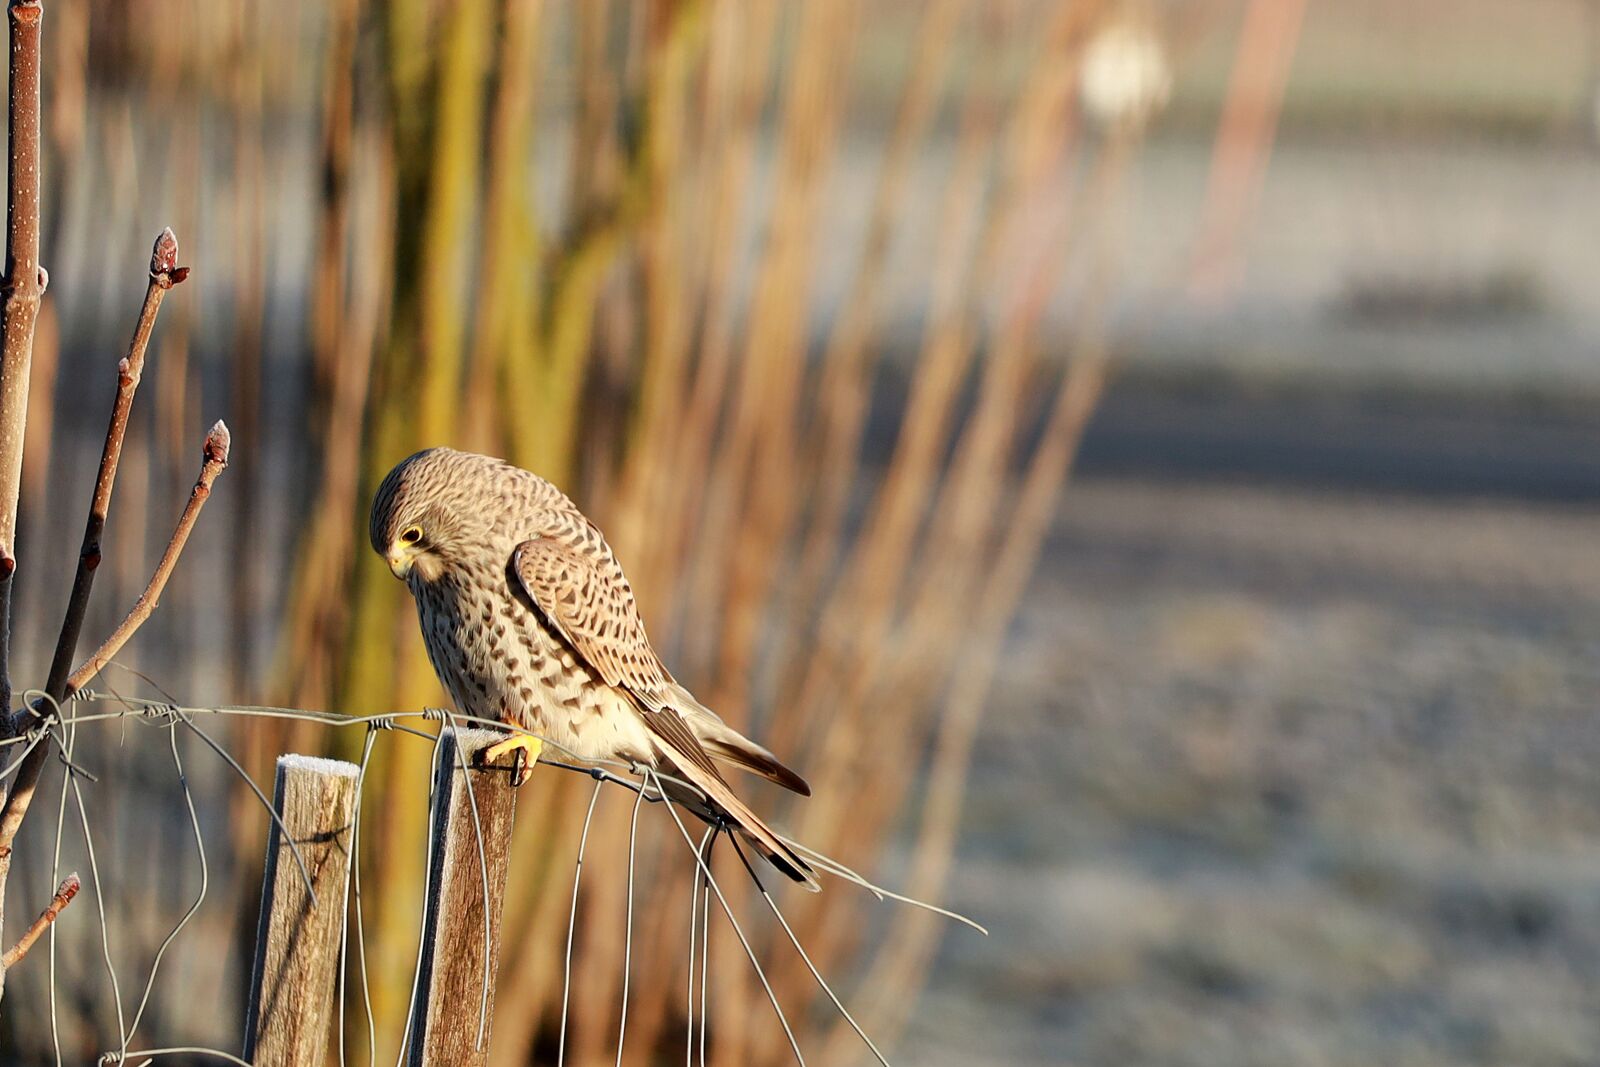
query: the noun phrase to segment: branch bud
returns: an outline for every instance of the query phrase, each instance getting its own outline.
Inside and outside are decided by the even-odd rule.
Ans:
[[[206,437],[204,449],[204,458],[207,463],[215,463],[226,466],[231,442],[231,435],[223,420],[218,420],[212,427]]]
[[[171,273],[175,268],[178,254],[178,242],[173,232],[169,226],[163,230],[154,243],[150,263],[150,274],[154,276]]]

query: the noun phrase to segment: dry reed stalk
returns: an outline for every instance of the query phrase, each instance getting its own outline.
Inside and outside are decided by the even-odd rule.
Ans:
[[[946,682],[960,686],[973,650],[991,640],[970,608],[979,601],[989,570],[971,567],[972,559],[993,560],[995,533],[1015,527],[1015,517],[1004,507],[1003,492],[1009,466],[1028,423],[1021,417],[1036,376],[1033,334],[1048,297],[1058,289],[1068,256],[1068,228],[1064,217],[1050,228],[1045,254],[1022,281],[1030,297],[1014,302],[989,353],[977,407],[959,439],[951,470],[942,486],[916,570],[923,578],[915,586],[895,652],[872,680],[862,704],[883,710],[854,730],[853,750],[877,751],[891,745],[921,750],[932,724],[923,720]],[[914,779],[907,764],[871,769],[858,765],[859,772],[873,775],[877,804],[863,804],[852,825],[852,841],[879,842],[894,827],[891,818]],[[814,955],[827,958],[856,941],[861,916],[831,913],[823,917],[811,944]],[[1086,196],[1089,215],[1109,207],[1106,174],[1122,177],[1119,160],[1101,163],[1101,177]],[[959,662],[953,679],[928,665]],[[913,977],[897,972],[895,989],[907,989]],[[790,981],[798,985],[810,976],[790,967]]]
[[[48,132],[55,161],[64,173],[72,173],[85,141],[87,109],[87,82],[90,3],[86,0],[69,0],[53,5],[49,68],[50,90],[48,97]],[[65,211],[60,208],[51,209],[46,206],[50,219],[44,241],[46,247],[54,247]]]
[[[928,804],[916,844],[908,892],[937,894],[949,868],[957,819],[964,796],[968,759],[983,698],[995,671],[1004,632],[1034,568],[1062,484],[1071,468],[1082,434],[1102,394],[1109,363],[1105,335],[1105,311],[1114,270],[1116,224],[1120,214],[1115,195],[1133,145],[1135,130],[1116,130],[1102,160],[1099,195],[1090,197],[1096,207],[1104,209],[1091,283],[1082,303],[1084,313],[1076,345],[1040,442],[1033,455],[1008,525],[995,553],[996,564],[977,602],[977,641],[972,662],[951,688],[935,749]],[[925,972],[936,932],[909,916],[901,916],[886,943],[888,947],[869,973],[866,988],[881,990]],[[905,1006],[878,996],[867,1012],[882,1015],[885,1029],[898,1032],[907,1016]],[[830,1048],[846,1036],[836,1029]]]
[[[806,347],[805,332],[816,248],[813,240],[822,174],[835,149],[852,46],[855,5],[825,2],[799,9],[778,141],[775,187],[766,222],[766,239],[758,262],[742,353],[727,414],[729,425],[711,465],[705,520],[697,539],[692,603],[717,605],[718,616],[708,628],[717,654],[708,700],[736,725],[743,720],[759,619],[773,581],[776,554],[782,549],[794,504],[786,488],[792,483],[799,393]],[[717,1065],[743,1063],[750,1035],[752,998],[740,948],[728,937],[717,937],[712,946],[716,988],[711,1024],[719,1035],[713,1059]],[[748,891],[741,881],[728,889],[728,903],[741,911]]]
[[[536,199],[528,192],[534,177],[531,160],[541,54],[540,46],[545,0],[502,0],[500,8],[500,43],[491,118],[476,311],[464,402],[469,435],[464,446],[498,454],[504,451],[505,433],[495,422],[501,408],[494,397],[507,362],[523,365],[533,360],[535,318],[526,308],[537,299],[540,245]]]
[[[335,392],[340,333],[348,300],[346,254],[350,237],[352,155],[354,150],[355,102],[355,69],[363,0],[339,0],[329,8],[329,40],[325,62],[320,144],[320,185],[314,234],[315,250],[312,260],[310,331],[313,397],[322,400]],[[313,423],[318,433],[326,430],[326,423]]]
[[[967,97],[950,174],[937,212],[941,222],[932,257],[927,323],[891,465],[870,506],[882,512],[893,493],[911,503],[915,487],[904,472],[914,434],[928,438],[927,421],[946,418],[969,357],[964,296],[975,271],[973,251],[979,228],[986,221],[984,188],[988,179],[995,121],[992,86],[982,80]],[[771,740],[782,751],[795,751],[815,724],[809,713],[839,667],[833,637],[825,630],[813,635],[809,626],[798,628],[810,647],[793,640],[788,646],[789,660],[780,665],[795,713],[779,716]],[[849,598],[860,590],[835,578],[835,585],[821,582],[811,585],[814,608],[824,618],[851,610]],[[836,518],[823,513],[815,518],[820,523],[834,522],[830,536],[808,545],[804,551],[825,555],[831,565],[848,546],[836,543],[841,533]],[[864,618],[850,621],[858,639],[870,639],[875,631]],[[883,527],[868,522],[854,548],[863,552],[868,534]],[[846,686],[837,695],[849,706],[862,695]],[[861,561],[854,566],[866,571],[880,564]],[[891,555],[880,549],[880,559]]]
[[[836,555],[849,492],[856,476],[870,389],[868,347],[875,338],[885,296],[885,269],[892,236],[909,182],[910,168],[936,114],[951,46],[967,5],[964,0],[939,0],[928,7],[920,22],[911,69],[901,95],[870,212],[859,265],[844,308],[836,318],[823,358],[817,388],[816,412],[807,459],[807,483],[813,494],[796,585],[802,591],[822,584]],[[981,83],[974,95],[987,107],[986,87]]]
[[[820,610],[819,647],[812,652],[795,704],[800,720],[811,725],[824,767],[837,769],[816,792],[833,798],[806,806],[803,836],[836,826],[849,804],[854,778],[845,757],[855,748],[850,721],[823,713],[823,694],[842,677],[846,692],[861,698],[872,663],[866,652],[881,646],[890,632],[902,584],[914,571],[909,565],[916,535],[934,497],[942,455],[961,389],[975,354],[974,299],[966,296],[970,278],[990,278],[1005,246],[1004,241],[1043,175],[1041,171],[1022,167],[1022,159],[1038,154],[1031,142],[1047,139],[1061,149],[1063,131],[1040,119],[1052,113],[1035,101],[1056,96],[1060,79],[1055,69],[1062,42],[1079,22],[1075,7],[1061,14],[1040,50],[1008,125],[1001,154],[1006,169],[983,224],[976,255],[968,260],[955,245],[939,261],[958,264],[937,277],[923,354],[914,371],[900,429],[884,478],[840,580]],[[952,183],[947,207],[958,212],[964,183]],[[984,119],[975,115],[972,128],[981,132]]]
[[[492,9],[488,0],[461,0],[451,6],[443,23],[432,148],[433,162],[425,210],[419,271],[420,320],[419,339],[420,372],[417,383],[419,437],[426,442],[452,440],[463,377],[464,314],[462,310],[471,278],[471,237],[480,176],[482,85],[481,73],[489,53]]]
[[[671,247],[671,203],[676,188],[690,65],[699,55],[709,23],[709,5],[699,3],[642,7],[636,11],[649,21],[649,58],[644,72],[646,110],[640,159],[634,164],[646,190],[637,224],[646,329],[642,338],[643,378],[627,453],[636,459],[644,457],[644,440],[676,422],[669,414],[687,347],[686,325],[679,310],[686,300]],[[571,1034],[575,1062],[600,1058],[612,1037],[608,1022],[614,1012],[622,977],[617,968],[606,967],[587,978],[574,997]],[[588,924],[584,932],[589,939],[579,947],[587,958],[613,960],[622,957],[623,932],[616,924]],[[606,523],[616,530],[617,544],[631,550],[649,526],[628,521],[630,517],[647,518],[625,498],[609,510]],[[592,905],[599,914],[612,914],[624,907],[622,882],[611,880],[592,886]],[[629,1045],[650,1048],[651,1030],[640,1028],[639,997],[653,1000],[649,986],[634,987],[629,1018]],[[627,812],[618,807],[601,810],[595,830],[601,840],[627,833]],[[648,844],[639,854],[640,866],[647,867],[658,857],[658,849]],[[637,475],[626,460],[622,494],[638,491],[628,483]],[[650,1027],[661,1012],[652,1008],[643,1022]],[[596,435],[596,427],[588,425],[585,434]]]
[[[1028,315],[1014,315],[983,367],[978,406],[959,444],[951,473],[944,479],[931,513],[935,530],[955,531],[966,552],[925,550],[916,563],[895,569],[893,562],[909,551],[920,521],[915,501],[932,499],[936,475],[916,438],[901,437],[907,468],[892,467],[885,486],[894,486],[897,472],[919,488],[892,500],[884,527],[869,526],[864,542],[870,554],[873,535],[881,533],[892,546],[862,568],[855,589],[866,588],[866,616],[873,626],[864,641],[858,629],[852,636],[866,648],[879,648],[898,623],[891,607],[906,594],[898,584],[871,585],[875,575],[921,575],[943,612],[919,602],[898,616],[942,636],[939,651],[917,658],[907,674],[885,678],[878,661],[860,661],[847,673],[845,706],[879,706],[883,713],[863,721],[836,720],[824,735],[820,794],[830,800],[805,806],[801,837],[826,841],[846,810],[855,810],[848,839],[835,844],[846,863],[873,849],[900,805],[910,779],[871,767],[863,755],[889,746],[916,749],[922,711],[930,695],[907,684],[930,667],[960,655],[954,636],[967,628],[958,605],[968,602],[961,590],[982,574],[981,529],[1003,521],[994,489],[1001,482],[1028,375],[1026,331],[1043,304],[1037,300]],[[989,260],[1021,216],[1037,216],[1042,185],[1064,148],[1060,132],[1070,127],[1063,115],[1072,64],[1058,51],[1080,37],[1082,25],[1069,17],[1060,22],[1041,58],[1031,92],[1024,93],[1008,140],[1012,174],[1003,183],[1012,193],[991,218],[980,259]],[[811,941],[812,957],[827,964],[853,940],[854,918],[839,910],[813,916],[809,900],[796,912],[799,921],[817,920]],[[804,990],[810,974],[794,964],[777,985],[793,994]],[[1037,271],[1036,292],[1053,291],[1062,264],[1058,261]],[[945,430],[923,427],[922,449],[944,439]],[[929,418],[942,418],[939,389],[930,390]],[[919,402],[914,385],[908,412],[915,413]],[[1064,251],[1068,246],[1058,235],[1054,248]]]
[[[789,511],[798,425],[797,406],[804,362],[821,183],[836,146],[854,34],[855,4],[831,1],[806,4],[800,11],[779,139],[776,184],[766,226],[767,238],[755,274],[755,285],[727,434],[713,464],[707,522],[699,537],[699,581],[694,596],[701,603],[720,603],[716,684],[709,695],[717,707],[740,709],[749,697],[745,687],[760,614],[772,579],[774,555],[784,542]]]
[[[662,906],[648,919],[653,927],[646,935],[646,943],[654,946],[645,957],[677,960],[682,954],[682,934],[675,920],[688,900],[685,880],[676,877],[669,886],[662,886]],[[682,1005],[682,991],[673,984],[665,987],[653,987],[652,994],[629,1019],[636,1019],[642,1045],[648,1045],[659,1029],[667,1002],[678,1003],[680,1011],[685,1011],[687,1005]],[[925,42],[918,62],[924,66],[937,66],[930,57],[934,50]],[[901,134],[897,141],[904,146],[900,155],[909,155],[910,134]],[[913,102],[902,108],[902,114],[926,109],[926,105]],[[886,184],[893,187],[897,179],[885,178]],[[924,90],[909,90],[919,95]],[[930,34],[936,39],[942,34]],[[885,218],[880,210],[878,218]],[[936,19],[936,14],[931,14],[930,19]],[[914,127],[921,123],[909,123]]]
[[[642,149],[648,193],[638,235],[643,330],[638,403],[621,448],[623,471],[616,496],[621,499],[607,518],[614,546],[632,559],[642,558],[662,495],[662,468],[652,457],[675,435],[683,412],[692,323],[692,294],[700,284],[696,263],[686,252],[685,216],[694,203],[688,141],[691,75],[710,34],[711,4],[697,4],[698,33],[672,35],[666,3],[648,6],[647,82],[655,88],[644,101],[646,112]],[[641,594],[649,596],[654,559],[640,567]]]
[[[261,47],[257,41],[261,20],[240,12],[235,30],[237,50],[230,105],[233,129],[235,307],[233,313],[232,409],[241,446],[230,515],[235,543],[249,544],[261,515],[261,489],[259,472],[261,387],[266,293],[265,203],[262,184],[266,155],[263,143]],[[230,690],[239,700],[252,690],[257,633],[258,596],[255,567],[238,564],[228,569],[228,604],[233,638],[229,641],[228,672]]]
[[[396,458],[420,445],[454,439],[464,338],[461,304],[469,279],[467,246],[477,195],[478,114],[482,97],[478,71],[488,50],[490,6],[483,0],[424,9],[410,0],[394,0],[384,6],[391,79],[388,115],[393,146],[393,218],[405,221],[394,233],[392,282],[384,297],[390,325],[366,400],[369,416],[356,492],[348,506],[359,524],[368,493]],[[374,821],[370,883],[381,888],[369,913],[368,942],[373,957],[371,997],[379,1020],[402,1019],[409,997],[409,963],[415,942],[414,916],[421,904],[421,881],[404,842],[418,839],[426,823],[427,751],[419,746],[382,746],[369,767],[369,780],[393,799]],[[340,688],[342,708],[354,710],[439,704],[442,695],[421,651],[415,622],[403,605],[403,589],[387,575],[357,565]],[[397,1026],[383,1026],[378,1058],[391,1057]]]
[[[359,523],[350,519],[357,509],[361,477],[361,450],[374,354],[381,342],[379,326],[386,314],[392,266],[392,245],[387,232],[387,209],[391,197],[390,173],[374,130],[366,129],[356,136],[361,147],[358,180],[366,210],[351,219],[349,254],[352,275],[342,284],[349,303],[341,312],[335,343],[331,395],[322,432],[323,452],[317,499],[308,515],[309,531],[289,603],[289,653],[296,666],[290,704],[312,707],[337,685],[334,660],[348,630],[349,606],[343,598],[326,596],[326,590],[347,585],[359,551]]]
[[[1306,0],[1252,0],[1246,8],[1229,85],[1214,144],[1211,170],[1203,203],[1189,287],[1192,296],[1214,303],[1219,302],[1236,282],[1239,269],[1239,236],[1259,193],[1306,8]]]
[[[699,298],[700,348],[680,430],[661,464],[666,471],[710,471],[710,457],[734,369],[740,212],[746,198],[759,141],[759,122],[778,23],[778,8],[769,0],[723,0],[714,8],[709,42],[704,111],[710,221],[705,232],[708,245],[705,293]],[[690,542],[714,508],[708,501],[709,478],[676,477],[660,496],[663,514],[674,518],[660,527],[659,567],[677,575],[670,600],[676,604],[689,601],[695,578]],[[688,674],[707,675],[714,648],[707,629],[700,641],[681,643]]]
[[[576,55],[573,68],[577,94],[573,137],[566,191],[567,205],[564,213],[570,224],[582,227],[590,217],[603,212],[620,197],[623,165],[615,134],[618,100],[609,58],[613,8],[611,0],[596,0],[571,6]]]

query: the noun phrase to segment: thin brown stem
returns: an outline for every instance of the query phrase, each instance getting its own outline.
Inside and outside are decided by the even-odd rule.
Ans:
[[[65,696],[65,687],[80,636],[94,580],[101,558],[101,542],[135,392],[140,384],[146,353],[158,312],[166,292],[187,277],[188,268],[177,268],[178,243],[170,228],[163,230],[154,243],[146,294],[127,354],[118,364],[118,387],[112,408],[77,567],[65,615],[48,676],[46,692],[58,702]]]
[[[15,568],[15,538],[34,330],[46,280],[39,262],[40,226],[40,103],[42,6],[35,0],[14,0],[9,6],[10,51],[7,237],[4,278],[0,282],[3,299],[3,349],[0,353],[0,707],[10,709],[11,693],[9,666],[10,609]]]
[[[32,946],[78,893],[81,887],[79,876],[72,872],[60,884],[51,901],[25,932],[15,945],[0,957],[0,970],[8,970],[27,955]]]
[[[220,419],[210,430],[205,441],[202,468],[172,535],[146,587],[122,622],[94,653],[77,668],[67,680],[66,692],[69,696],[92,680],[118,653],[125,644],[153,613],[212,489],[215,479],[227,465],[230,440],[228,428]],[[8,843],[5,820],[0,816],[0,848]]]
[[[112,659],[153,612],[217,477],[227,464],[230,435],[224,423],[218,420],[206,437],[202,469],[172,536],[146,588],[122,622],[96,651],[66,681],[62,696],[69,696],[95,677]],[[48,746],[39,744],[19,768],[15,780],[0,811],[0,888],[8,871],[14,840],[33,798]]]
[[[40,103],[42,6],[35,0],[13,0],[9,7],[9,42],[7,227],[5,269],[0,284],[3,345],[0,349],[0,715],[8,722],[12,694],[9,665],[10,625],[17,511],[20,492],[34,331],[47,276],[39,262],[40,224]],[[10,869],[12,831],[0,843],[0,927],[3,923],[4,892]],[[9,811],[15,787],[5,798]],[[3,995],[4,970],[0,968],[0,991]]]

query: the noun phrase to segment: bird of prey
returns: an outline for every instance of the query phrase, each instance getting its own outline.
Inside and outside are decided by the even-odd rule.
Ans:
[[[488,759],[518,751],[518,781],[538,757],[543,737],[585,760],[620,760],[692,783],[704,797],[666,781],[667,792],[703,819],[735,829],[779,870],[814,891],[813,870],[731,790],[718,765],[739,766],[806,796],[809,785],[769,751],[732,729],[673,678],[651,647],[628,581],[601,533],[567,496],[543,478],[496,458],[435,447],[406,458],[390,471],[375,494],[370,520],[371,544],[412,593],[431,664],[461,713],[500,721],[540,736],[515,735],[485,752]]]

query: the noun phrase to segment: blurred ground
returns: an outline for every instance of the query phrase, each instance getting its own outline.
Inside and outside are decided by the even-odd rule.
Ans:
[[[993,938],[951,934],[908,1049],[908,1062],[1054,1064],[1591,1064],[1600,1033],[1592,1007],[1600,993],[1600,861],[1592,845],[1600,828],[1600,730],[1593,707],[1600,676],[1600,507],[1355,493],[1085,477],[1067,495],[1039,582],[1014,633],[1009,672],[994,697],[980,751],[952,903],[995,925]]]

